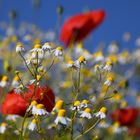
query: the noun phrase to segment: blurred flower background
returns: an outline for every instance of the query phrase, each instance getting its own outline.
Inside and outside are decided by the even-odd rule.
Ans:
[[[140,105],[140,35],[139,27],[140,23],[139,15],[140,11],[140,1],[136,0],[119,0],[115,1],[111,0],[72,0],[68,1],[64,0],[56,0],[52,1],[46,0],[0,0],[0,140],[13,140],[17,139],[22,140],[30,139],[49,140],[70,140],[87,139],[96,140],[101,139],[106,140],[111,139],[130,140],[139,139],[140,135],[140,121],[139,117]]]

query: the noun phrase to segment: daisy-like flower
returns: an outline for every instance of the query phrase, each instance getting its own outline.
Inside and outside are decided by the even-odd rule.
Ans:
[[[73,110],[81,111],[80,110],[81,108],[81,104],[79,100],[76,100],[71,108]]]
[[[42,46],[42,49],[45,51],[47,51],[51,52],[52,48],[51,44],[47,42]]]
[[[0,133],[3,134],[6,130],[7,125],[4,121],[2,124],[1,122],[0,129]]]
[[[29,125],[28,128],[29,130],[33,131],[37,129],[37,120],[35,119],[33,119]]]
[[[59,123],[64,125],[68,125],[71,120],[70,119],[66,117],[66,110],[62,109],[60,109],[58,113],[58,115],[54,122],[55,122],[56,125],[60,124]]]
[[[8,82],[8,77],[7,76],[3,76],[0,82],[0,87],[4,87],[2,88],[6,87],[9,83]]]
[[[58,100],[56,103],[54,109],[53,107],[53,111],[57,111],[57,112],[61,109],[63,108],[64,102],[63,100]]]
[[[82,107],[86,108],[88,105],[89,101],[87,100],[82,100],[81,105],[81,109]]]
[[[54,51],[54,56],[58,57],[62,57],[63,55],[63,48],[61,47],[57,47]]]
[[[32,84],[36,82],[37,80],[37,85],[38,85],[42,77],[40,76],[42,75],[38,75],[37,74],[36,79],[33,79],[29,81],[29,84]]]
[[[74,63],[75,65],[74,61],[70,60],[67,65],[68,68],[75,68],[75,66]]]
[[[20,94],[24,93],[26,87],[24,87],[21,83],[19,86],[15,87],[14,91],[16,92],[14,93]]]
[[[91,55],[90,52],[87,50],[85,48],[82,54],[86,59],[86,60],[90,60],[93,59],[92,53]]]
[[[43,66],[39,66],[41,67],[38,67],[37,71],[40,73],[45,73],[46,72],[46,68]]]
[[[120,127],[120,123],[119,122],[115,122],[112,127],[112,131],[115,133],[121,133],[123,129]]]
[[[106,62],[105,67],[104,65],[103,70],[111,72],[110,71],[112,70],[113,64],[112,62]]]
[[[16,121],[16,119],[20,116],[16,115],[8,115],[7,117],[6,115],[6,120],[15,121]]]
[[[92,103],[96,103],[97,99],[96,100],[96,96],[93,96],[93,98],[92,96],[90,100]]]
[[[37,103],[34,99],[34,102],[33,100],[27,110],[27,112],[28,112],[35,109],[35,108],[37,104]]]
[[[24,52],[25,50],[22,43],[17,43],[16,47],[16,51],[17,53],[20,52]]]
[[[18,76],[16,76],[13,78],[12,85],[14,87],[15,87],[19,86],[20,82],[20,80]]]
[[[86,59],[82,56],[81,55],[78,59],[78,60],[75,61],[75,66],[78,68],[80,68],[82,64],[86,64],[87,63]]]
[[[103,61],[104,59],[103,53],[100,51],[98,52],[97,52],[93,54],[93,57],[96,63],[98,61]]]
[[[108,86],[112,86],[111,85],[113,82],[113,78],[112,77],[108,77],[106,81],[105,80],[104,85]]]
[[[83,111],[81,111],[81,113],[80,117],[90,119],[92,118],[91,111],[91,109],[89,108],[85,108],[85,110]]]
[[[103,120],[99,123],[98,127],[101,128],[108,128],[110,126],[109,123],[108,123],[104,120]]]
[[[41,44],[35,44],[32,50],[29,51],[31,52],[42,52]]]
[[[79,44],[78,42],[75,48],[75,51],[73,51],[77,54],[75,55],[81,55],[83,52],[83,45],[80,41]]]
[[[119,51],[119,47],[117,42],[113,42],[109,45],[108,50],[108,52],[111,53],[115,54]]]
[[[103,70],[103,65],[96,64],[94,67],[94,72],[100,71],[101,73]]]
[[[35,115],[47,115],[48,113],[44,107],[44,105],[42,104],[38,104],[33,108],[32,109],[32,114]]]
[[[31,59],[34,60],[39,61],[41,59],[43,59],[44,55],[42,51],[42,50],[38,51],[35,51],[31,52]],[[37,59],[38,57],[38,60]]]
[[[95,113],[95,117],[102,119],[106,118],[106,116],[107,108],[103,107],[98,111],[100,112]]]

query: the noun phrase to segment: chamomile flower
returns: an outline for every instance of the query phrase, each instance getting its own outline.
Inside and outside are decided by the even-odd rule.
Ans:
[[[106,116],[107,108],[103,107],[98,111],[100,112],[95,113],[95,117],[102,119],[106,118]]]
[[[16,47],[16,51],[17,53],[20,52],[24,52],[25,50],[22,43],[17,43]]]
[[[54,56],[58,57],[62,57],[63,55],[63,48],[61,47],[57,47],[54,51]]]
[[[4,121],[2,124],[1,122],[0,129],[0,133],[3,134],[6,130],[7,125]]]
[[[79,100],[76,100],[71,108],[73,110],[77,110],[78,112],[81,108],[81,104]]]
[[[42,52],[41,44],[35,44],[32,50],[29,51],[31,52]]]
[[[37,129],[37,120],[35,119],[33,119],[29,125],[28,128],[29,130],[33,131]]]
[[[7,76],[3,76],[0,82],[0,87],[4,87],[2,88],[6,87],[9,83],[8,82],[8,77]]]
[[[92,103],[96,103],[97,100],[96,96],[92,96],[90,100]]]
[[[18,76],[16,76],[13,78],[12,85],[13,87],[17,87],[20,83],[20,80]]]
[[[94,57],[95,62],[102,61],[104,60],[104,57],[102,52],[100,51],[98,52],[97,52],[93,54],[93,59]]]
[[[7,115],[6,118],[6,120],[15,121],[16,121],[16,119],[20,116],[16,115]]]
[[[104,85],[108,86],[112,86],[111,85],[113,82],[113,78],[112,77],[108,77],[106,81],[105,80]]]
[[[60,124],[59,123],[64,125],[68,125],[71,120],[70,119],[66,117],[66,110],[62,109],[60,109],[58,113],[58,115],[54,122],[55,122],[56,125]]]
[[[38,104],[33,108],[32,109],[32,114],[35,115],[47,115],[48,113],[45,108],[43,104]]]
[[[56,103],[54,108],[53,111],[57,111],[57,112],[61,109],[63,108],[64,102],[63,100],[58,100]]]
[[[81,55],[83,52],[83,46],[82,42],[79,42],[75,45],[77,46],[73,49],[76,51],[73,51],[77,54],[75,55]]]
[[[16,92],[14,93],[20,94],[24,93],[24,92],[26,88],[27,87],[24,87],[21,83],[19,86],[15,87],[14,91]]]
[[[75,62],[75,66],[78,68],[80,68],[82,64],[86,64],[87,63],[86,59],[82,56],[80,56]]]
[[[42,46],[42,49],[45,51],[47,51],[51,52],[52,48],[51,44],[47,42]]]
[[[98,127],[101,128],[108,128],[110,126],[109,123],[108,123],[104,120],[103,120],[99,123]]]
[[[85,108],[85,110],[83,111],[81,111],[81,113],[80,117],[83,118],[91,119],[92,117],[91,113],[91,109],[89,108]]]
[[[44,55],[42,51],[43,50],[39,51],[35,51],[31,52],[31,56],[32,60],[36,59],[34,60],[39,61],[41,59],[43,59]],[[38,60],[37,59],[38,57]]]
[[[112,131],[115,133],[121,133],[122,132],[122,128],[120,127],[120,123],[119,122],[115,122],[112,127]]]
[[[36,108],[37,102],[34,100],[34,102],[33,100],[27,110],[27,112],[32,111],[30,110],[34,110],[35,106]]]
[[[109,61],[110,62],[106,62],[105,67],[104,65],[103,70],[111,72],[110,71],[112,70],[113,64],[113,63]]]
[[[89,101],[87,100],[82,100],[81,104],[81,108],[85,108],[89,106],[88,105]]]
[[[31,84],[32,84],[36,82],[37,80],[37,85],[38,85],[42,77],[40,76],[42,75],[38,75],[37,74],[36,79],[33,79],[28,82]]]
[[[74,68],[75,67],[74,63],[75,65],[74,61],[70,60],[67,65],[68,68]]]
[[[117,42],[113,42],[109,45],[108,50],[108,52],[111,53],[115,54],[119,51],[119,47]]]
[[[98,71],[102,72],[103,70],[103,65],[96,64],[94,67],[94,72],[98,72]]]

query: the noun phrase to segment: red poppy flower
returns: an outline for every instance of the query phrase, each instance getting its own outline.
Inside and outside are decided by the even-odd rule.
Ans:
[[[105,12],[102,10],[95,10],[97,11],[93,11],[89,12],[76,15],[75,15],[71,17],[67,20],[65,22],[63,26],[61,31],[60,36],[61,41],[65,43],[66,45],[70,45],[68,44],[72,43],[82,40],[93,30],[101,23],[102,23],[103,20],[105,16]]]
[[[44,104],[45,107],[48,112],[51,112],[52,108],[53,109],[55,102],[55,97],[52,90],[47,86],[43,87],[41,87],[37,86],[36,91],[33,97],[32,99],[32,97],[34,90],[34,85],[29,85],[28,88],[28,92],[24,93],[24,97],[20,95],[15,93],[14,90],[10,92],[7,94],[5,99],[2,105],[2,114],[6,114],[4,115],[10,114],[14,114],[22,116],[24,116],[25,113],[27,108],[29,105],[30,99],[35,100],[39,103]]]
[[[138,115],[138,109],[136,108],[128,108],[124,109],[119,109],[114,111],[111,115],[111,118],[115,121],[117,121],[121,124],[119,125],[130,125],[134,123]]]

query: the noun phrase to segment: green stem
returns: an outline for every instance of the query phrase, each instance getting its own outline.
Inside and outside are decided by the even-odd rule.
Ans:
[[[75,138],[74,139],[74,140],[78,140],[80,138],[84,135],[86,134],[93,129],[99,124],[100,120],[101,119],[97,120],[94,124],[81,134],[79,135]]]
[[[20,51],[19,54],[23,60],[27,68],[33,77],[34,77],[34,75],[30,69],[27,63],[26,62],[25,58],[24,57]]]

